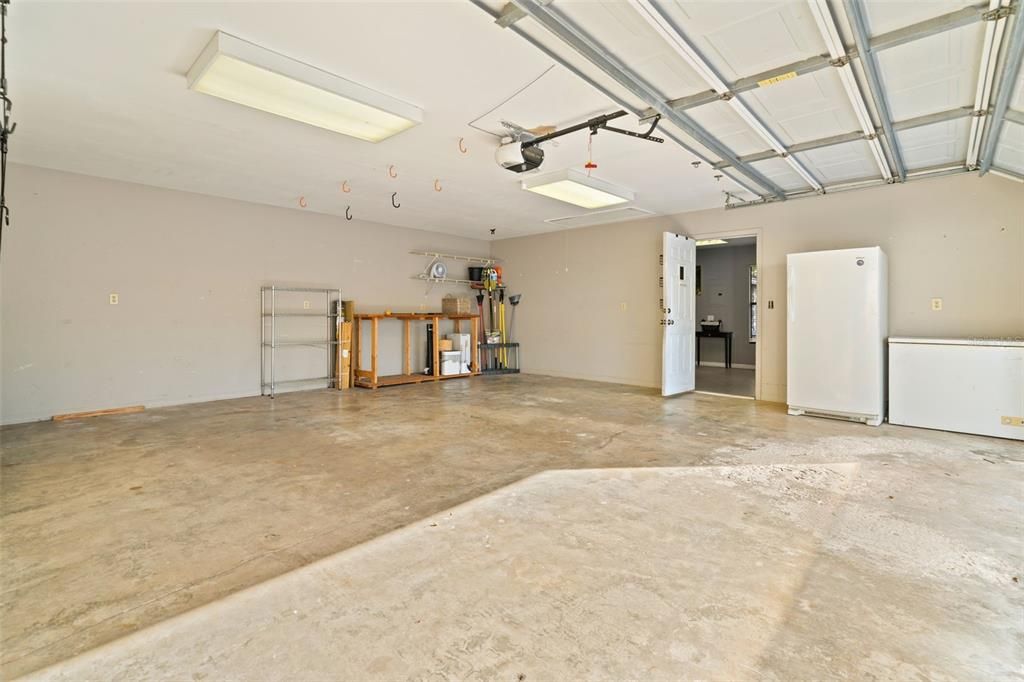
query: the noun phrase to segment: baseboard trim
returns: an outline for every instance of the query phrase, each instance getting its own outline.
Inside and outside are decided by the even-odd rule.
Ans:
[[[756,369],[755,365],[747,364],[736,363],[732,363],[731,368],[740,369],[747,369],[752,370]],[[702,361],[699,366],[725,367],[725,362]]]
[[[723,393],[701,390],[694,390],[693,392],[705,395],[709,395],[713,396],[731,398],[754,401],[756,399],[752,396],[749,396]]]

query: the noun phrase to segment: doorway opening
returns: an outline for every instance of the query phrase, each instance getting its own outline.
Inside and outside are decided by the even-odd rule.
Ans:
[[[758,247],[756,235],[698,239],[696,246],[696,308],[695,389],[699,392],[755,399],[757,395],[757,348],[761,318],[759,307]]]

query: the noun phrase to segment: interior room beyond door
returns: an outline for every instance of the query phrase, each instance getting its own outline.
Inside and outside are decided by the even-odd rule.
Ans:
[[[756,346],[759,326],[757,252],[756,237],[727,238],[697,241],[696,262],[698,277],[695,301],[697,323],[695,333],[695,386],[698,391],[751,398],[755,397]]]

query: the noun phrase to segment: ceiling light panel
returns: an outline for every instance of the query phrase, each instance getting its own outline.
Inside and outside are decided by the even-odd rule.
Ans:
[[[562,229],[611,223],[642,218],[654,215],[652,211],[638,208],[634,206],[630,206],[590,212],[584,214],[548,219],[544,222],[554,225]]]
[[[632,201],[636,197],[633,191],[587,175],[573,168],[557,172],[526,179],[522,181],[522,189],[588,209],[602,208]]]
[[[378,142],[410,128],[422,122],[422,109],[348,80],[222,32],[218,31],[187,74],[188,87],[193,90],[297,121],[370,142]]]

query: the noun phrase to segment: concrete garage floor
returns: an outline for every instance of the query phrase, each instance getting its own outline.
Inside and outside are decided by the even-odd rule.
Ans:
[[[755,370],[742,368],[731,368],[704,366],[697,366],[695,372],[695,382],[696,390],[701,391],[754,398],[755,394]]]
[[[424,677],[529,680],[576,678],[857,679],[1003,679],[1020,675],[1024,661],[1023,445],[1016,442],[885,426],[878,428],[786,415],[782,406],[701,395],[664,400],[649,390],[523,375],[368,391],[306,393],[186,406],[72,423],[39,423],[2,430],[2,674],[7,679],[33,670],[44,679],[394,679]]]

